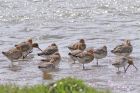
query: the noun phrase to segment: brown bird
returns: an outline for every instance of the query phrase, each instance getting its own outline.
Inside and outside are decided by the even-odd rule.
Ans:
[[[52,44],[45,49],[45,50],[40,53],[38,53],[38,57],[39,56],[46,58],[55,53],[56,52],[58,52],[58,46],[54,43],[52,43]]]
[[[83,69],[85,69],[84,64],[86,64],[92,62],[94,58],[94,54],[93,49],[88,49],[84,51],[83,52],[76,55],[77,59],[79,62],[79,63],[83,64]]]
[[[46,59],[42,60],[43,62],[40,63],[38,67],[40,69],[55,69],[55,66],[56,68],[59,64],[61,60],[61,57],[59,53],[57,52],[55,52],[55,53],[51,55],[51,56]]]
[[[98,59],[101,59],[106,57],[107,55],[107,48],[108,47],[104,46],[98,49],[94,50],[94,57],[97,61],[97,66],[98,64]]]
[[[130,40],[124,40],[126,41],[122,44],[117,46],[112,50],[111,51],[112,53],[118,56],[123,56],[127,57],[128,56],[132,53],[133,47],[130,42]]]
[[[72,44],[68,46],[68,49],[72,51],[75,50],[84,50],[86,47],[85,40],[84,39],[80,39],[80,41],[76,43]]]
[[[32,52],[33,48],[37,48],[42,51],[39,47],[38,43],[32,43],[32,39],[30,39],[26,42],[23,42],[19,44],[15,45],[15,48],[17,46],[21,48],[21,50],[23,53],[23,60],[26,56],[27,57],[28,54]]]
[[[128,65],[126,69],[125,68],[125,73],[127,71],[130,65],[133,65],[137,71],[139,69],[135,66],[133,61],[131,57],[128,57]]]
[[[16,46],[16,47],[9,50],[5,52],[2,52],[2,54],[8,58],[11,62],[16,61],[21,58],[22,58],[23,54],[21,50],[21,47]]]
[[[74,50],[68,53],[68,54],[70,57],[74,62],[74,65],[76,60],[77,62],[77,58],[76,55],[79,55],[77,54],[84,52],[81,50]]]

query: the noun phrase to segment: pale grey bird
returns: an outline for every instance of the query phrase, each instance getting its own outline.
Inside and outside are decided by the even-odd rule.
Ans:
[[[124,68],[124,73],[125,71],[125,66],[127,65],[128,61],[129,60],[125,57],[122,57],[120,58],[114,61],[117,61],[111,65],[115,66],[114,67],[118,68],[118,72],[119,72],[119,68],[122,67]]]
[[[94,50],[94,57],[97,61],[97,66],[98,64],[98,60],[106,57],[107,55],[107,48],[108,47],[104,46],[98,49]]]
[[[134,64],[133,59],[130,57],[126,58],[128,59],[128,65],[126,69],[125,68],[125,73],[127,71],[131,64],[137,71],[138,69]]]

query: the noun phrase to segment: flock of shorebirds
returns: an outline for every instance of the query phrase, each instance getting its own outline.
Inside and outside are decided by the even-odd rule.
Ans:
[[[14,48],[12,48],[9,50],[1,53],[9,59],[12,63],[19,60],[20,59],[25,59],[31,52],[32,54],[33,48],[38,48],[41,52],[37,54],[39,56],[44,58],[44,60],[43,58],[39,64],[38,63],[38,68],[42,70],[47,70],[52,71],[50,70],[57,68],[61,60],[61,56],[59,52],[58,46],[54,43],[53,43],[50,45],[44,50],[40,49],[38,43],[33,43],[32,39],[30,39],[26,41],[15,45]],[[98,65],[98,60],[101,59],[105,58],[107,55],[107,46],[104,46],[98,49],[86,48],[86,44],[84,39],[80,39],[79,41],[69,45],[68,48],[70,51],[68,54],[71,59],[73,60],[73,64],[76,62],[78,62],[82,64],[83,65],[83,69],[85,69],[84,63],[85,64],[92,62],[95,58],[97,61],[97,67]],[[132,57],[128,56],[132,53],[133,47],[130,42],[130,40],[126,40],[121,44],[116,46],[111,52],[112,53],[116,55],[116,57],[119,57],[119,59],[117,59],[115,63],[111,64],[115,67],[118,68],[118,72],[119,70],[119,68],[122,67],[124,68],[124,72],[126,72],[130,65],[133,65],[136,69],[137,71],[137,67],[134,64]]]

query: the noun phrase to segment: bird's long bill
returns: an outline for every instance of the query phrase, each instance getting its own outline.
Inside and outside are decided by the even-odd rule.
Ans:
[[[39,50],[42,51],[44,51],[42,49],[38,47]]]

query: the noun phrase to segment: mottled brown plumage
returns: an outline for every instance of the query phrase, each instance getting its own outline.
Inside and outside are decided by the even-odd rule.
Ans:
[[[84,64],[85,64],[89,63],[93,61],[94,57],[93,49],[88,49],[84,51],[83,52],[76,55],[77,59],[79,62],[79,63],[83,64],[83,69],[85,69]]]
[[[40,63],[38,67],[40,69],[44,69],[42,70],[47,69],[45,70],[49,69],[53,69],[58,66],[61,60],[61,57],[59,53],[57,52],[56,52],[53,54],[48,58],[43,60],[44,61]]]
[[[23,52],[23,58],[25,58],[28,54],[32,52],[33,48],[37,48],[42,51],[39,47],[40,46],[36,43],[32,43],[32,39],[27,40],[29,41],[18,43],[20,44],[14,45],[20,47],[22,52]]]
[[[85,40],[84,39],[80,39],[80,41],[76,43],[72,44],[68,46],[68,49],[72,51],[75,50],[84,50],[86,47]]]
[[[133,48],[129,40],[127,40],[122,44],[117,46],[112,50],[111,51],[112,53],[118,56],[123,56],[127,57],[128,56],[132,53],[133,49]]]
[[[38,53],[38,57],[39,56],[46,58],[55,53],[56,52],[58,52],[58,46],[54,43],[53,43],[44,50],[40,53]]]
[[[5,52],[2,52],[3,55],[7,57],[10,61],[16,61],[22,57],[23,55],[23,54],[20,47],[17,46],[17,47],[11,49]]]
[[[128,65],[126,69],[125,68],[125,73],[127,71],[130,65],[133,65],[133,68],[134,66],[137,71],[138,69],[134,64],[133,59],[130,57],[126,58],[128,59]]]

